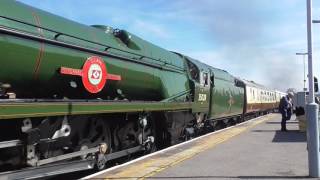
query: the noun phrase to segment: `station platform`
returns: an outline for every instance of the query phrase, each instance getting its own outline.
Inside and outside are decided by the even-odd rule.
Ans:
[[[284,132],[280,131],[281,114],[270,114],[246,122],[241,124],[208,134],[204,136],[174,146],[166,149],[118,166],[105,170],[82,179],[308,179],[308,170],[306,137],[305,133],[299,132],[298,123],[293,116],[287,123],[288,132]]]

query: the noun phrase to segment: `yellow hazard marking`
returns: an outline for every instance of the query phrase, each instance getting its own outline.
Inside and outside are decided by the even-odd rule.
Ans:
[[[181,150],[181,152],[176,153],[164,152],[160,154],[155,155],[141,161],[136,162],[125,167],[124,167],[110,171],[93,178],[94,179],[137,179],[142,180],[149,177],[153,176],[158,173],[177,164],[178,164],[185,160],[189,159],[194,156],[213,147],[226,141],[235,136],[240,134],[257,125],[278,115],[272,114],[260,118],[242,125],[236,126],[227,130],[219,132],[193,142],[194,144],[188,149],[184,149],[182,145],[182,147],[178,147],[173,150]]]

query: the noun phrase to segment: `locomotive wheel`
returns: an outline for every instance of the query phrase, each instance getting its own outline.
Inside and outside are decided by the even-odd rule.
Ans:
[[[111,135],[110,128],[106,122],[99,118],[93,118],[88,120],[88,131],[86,136],[79,141],[77,150],[83,150],[99,146],[100,144],[105,143],[107,146],[107,153],[111,152]],[[100,155],[96,165],[99,170],[104,168],[105,166],[106,160],[100,157],[103,157],[101,156]],[[80,157],[82,158],[80,159],[85,159],[92,158],[92,156],[88,154]]]
[[[192,139],[192,136],[189,134],[187,130],[185,130],[184,133],[184,141],[188,141]]]
[[[138,138],[141,131],[138,126],[135,122],[131,121],[131,122],[126,123],[125,127],[121,128],[118,133],[119,141],[121,145],[121,149],[125,149],[133,147],[137,145],[138,143]]]
[[[98,154],[97,157],[96,165],[95,166],[96,170],[100,171],[101,170],[105,169],[107,161],[107,160],[103,154]]]
[[[82,140],[79,144],[79,148],[80,146],[79,150],[82,151],[80,150],[85,150],[89,149],[89,146],[90,142],[86,139],[84,140]],[[88,154],[86,155],[81,156],[81,159],[84,160],[89,158],[89,155]]]
[[[140,144],[144,144],[146,148],[145,154],[150,153],[156,151],[156,148],[154,140],[155,140],[155,130],[154,128],[155,126],[152,120],[148,120],[143,133],[143,127],[139,122],[133,121],[128,122],[117,132],[118,140],[120,144],[122,150],[134,147]],[[152,143],[151,141],[152,138]]]
[[[95,147],[102,143],[106,143],[110,148],[111,136],[110,129],[107,123],[102,120],[104,119],[95,118],[90,119],[88,125],[89,127],[89,131],[87,137],[84,139],[89,141],[89,147]]]
[[[154,142],[147,143],[146,146],[146,151],[143,153],[147,154],[155,152],[157,149],[155,141],[156,137],[155,129],[153,128],[155,127],[153,121],[150,121],[152,122],[148,122],[150,123],[146,128],[144,134],[144,139],[147,139],[149,135],[150,136],[154,137]]]

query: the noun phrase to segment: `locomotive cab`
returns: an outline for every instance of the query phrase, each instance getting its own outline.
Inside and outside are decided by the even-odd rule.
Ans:
[[[210,70],[209,67],[200,62],[189,57],[186,57],[187,61],[190,80],[191,81],[190,83],[193,90],[192,95],[193,93],[193,107],[192,111],[195,113],[199,113],[208,114],[209,111],[210,95],[211,90],[212,86],[212,79],[213,75]]]

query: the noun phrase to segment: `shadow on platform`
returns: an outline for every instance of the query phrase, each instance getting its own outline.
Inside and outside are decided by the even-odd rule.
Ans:
[[[279,130],[275,132],[275,135],[272,141],[273,142],[306,142],[306,134],[298,131],[299,130],[291,130],[284,132]]]
[[[308,176],[170,176],[166,176],[164,177],[149,177],[146,179],[295,179],[308,178]],[[122,179],[139,179],[139,177],[126,177]]]
[[[300,121],[291,120],[286,122],[288,124],[298,124],[299,122]],[[281,120],[280,122],[270,121],[272,122],[266,122],[266,124],[281,124]]]
[[[279,130],[253,130],[250,132],[273,132],[273,133]]]

